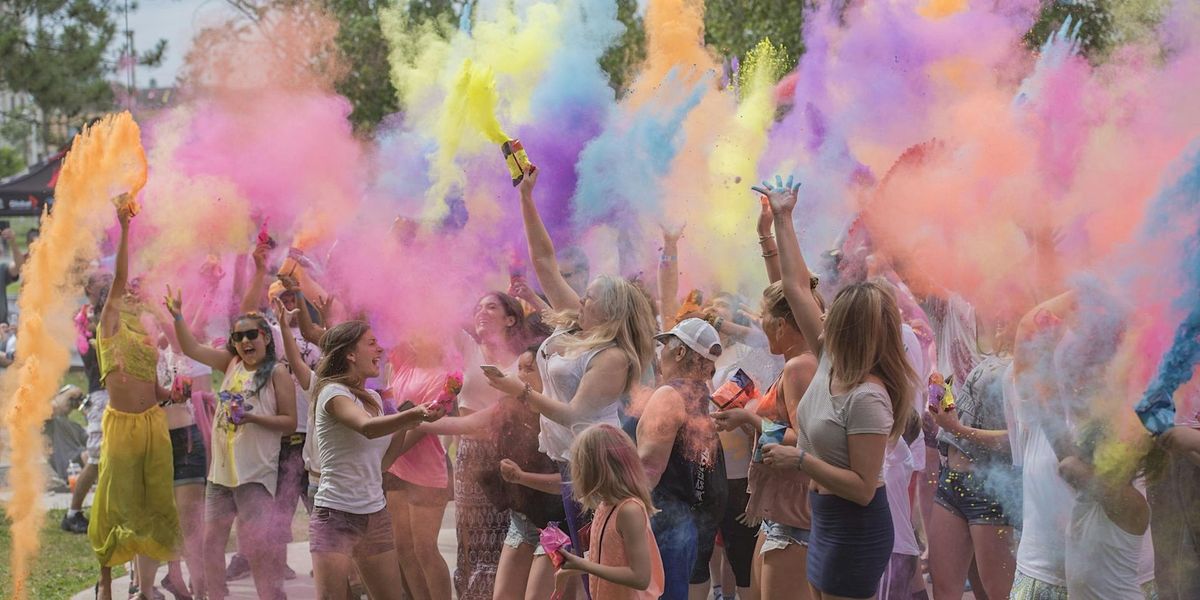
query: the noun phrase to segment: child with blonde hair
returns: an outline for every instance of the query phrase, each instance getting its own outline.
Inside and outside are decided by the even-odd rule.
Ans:
[[[577,436],[571,449],[570,469],[577,501],[585,508],[596,510],[590,533],[590,545],[585,559],[560,549],[563,563],[556,579],[556,591],[563,589],[570,578],[583,573],[590,574],[590,592],[593,600],[657,599],[664,589],[664,570],[649,520],[653,507],[644,469],[632,440],[618,428],[605,424],[590,427]]]

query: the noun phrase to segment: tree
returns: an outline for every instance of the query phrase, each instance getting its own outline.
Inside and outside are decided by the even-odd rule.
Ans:
[[[28,93],[44,116],[40,123],[47,140],[54,144],[67,141],[50,139],[49,121],[64,119],[70,124],[78,124],[91,112],[107,110],[112,106],[113,90],[109,77],[121,63],[110,55],[117,37],[116,17],[122,14],[126,5],[112,0],[6,0],[0,3],[0,87],[18,93]],[[167,43],[162,39],[148,52],[137,57],[139,64],[152,65],[160,62]],[[128,46],[115,48],[121,56],[129,55]],[[136,10],[136,4],[130,4],[128,10]]]
[[[1148,0],[1141,2],[1129,2],[1125,0],[1085,0],[1069,3],[1044,0],[1038,18],[1033,26],[1026,34],[1024,40],[1029,47],[1035,49],[1041,46],[1053,31],[1057,30],[1068,17],[1079,26],[1079,41],[1082,52],[1092,63],[1100,63],[1107,59],[1111,50],[1125,43],[1150,40],[1154,39],[1154,31],[1163,15],[1169,0]]]
[[[8,147],[0,147],[0,179],[22,172],[26,167],[24,159],[19,152],[12,148]]]
[[[768,38],[776,45],[783,45],[794,63],[804,52],[803,31],[804,10],[810,3],[805,1],[789,0],[707,0],[705,12],[705,42],[725,57],[734,56],[743,57],[763,39]]]
[[[600,66],[608,76],[610,85],[619,96],[626,88],[635,69],[646,57],[646,41],[643,20],[637,13],[637,0],[616,0],[617,8],[617,19],[625,26],[625,30],[600,59]]]

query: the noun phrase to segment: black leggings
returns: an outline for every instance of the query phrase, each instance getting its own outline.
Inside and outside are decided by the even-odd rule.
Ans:
[[[748,588],[751,584],[751,567],[757,540],[758,528],[745,526],[737,520],[745,513],[749,498],[747,489],[748,479],[728,479],[728,496],[725,509],[719,527],[726,556],[732,568],[738,588]],[[701,555],[697,561],[697,570],[693,572],[692,583],[697,584],[709,581],[707,567],[703,572],[703,579],[698,571],[701,564],[707,565],[711,555],[712,543],[707,546],[709,550],[706,556]],[[701,549],[705,546],[702,542]]]

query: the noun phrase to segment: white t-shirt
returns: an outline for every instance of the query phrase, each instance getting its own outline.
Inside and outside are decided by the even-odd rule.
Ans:
[[[921,555],[911,518],[912,508],[908,493],[909,485],[914,469],[913,454],[902,438],[892,442],[885,458],[883,469],[886,486],[886,492],[895,532],[893,554],[916,556]]]
[[[346,386],[338,384],[330,384],[322,388],[317,399],[315,423],[316,445],[321,471],[319,487],[315,497],[315,505],[354,514],[371,514],[386,508],[386,501],[382,486],[381,461],[393,436],[383,436],[372,440],[338,422],[327,409],[329,401],[336,396],[349,396],[358,406],[363,405]],[[382,402],[376,391],[367,391],[382,407]]]
[[[1024,445],[1024,464],[1022,472],[1023,490],[1023,515],[1024,525],[1017,553],[1017,568],[1023,573],[1040,581],[1057,586],[1066,586],[1066,566],[1065,561],[1067,533],[1071,520],[1075,494],[1058,473],[1058,460],[1048,439],[1039,425],[1022,422],[1026,439]]]

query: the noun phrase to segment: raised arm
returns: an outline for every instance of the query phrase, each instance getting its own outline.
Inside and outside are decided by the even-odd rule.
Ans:
[[[786,186],[778,175],[774,187],[765,182],[754,190],[767,197],[773,217],[777,239],[784,293],[802,334],[815,354],[819,356],[822,344],[822,312],[812,293],[810,284],[811,274],[802,256],[792,217],[800,185],[789,178]]]
[[[100,316],[100,326],[105,336],[115,335],[119,326],[119,313],[123,305],[128,283],[129,263],[128,237],[130,225],[133,215],[128,202],[121,202],[117,212],[118,219],[120,226],[120,234],[113,279],[107,300]]]
[[[294,337],[290,331],[280,329],[281,336],[285,356],[292,374],[302,389],[309,390],[313,375],[312,371],[304,361]],[[276,298],[274,302],[276,312],[280,315],[281,321],[285,322],[291,315],[286,309],[280,299]],[[300,304],[303,300],[297,295],[297,303]],[[293,312],[305,312],[302,307]]]
[[[556,310],[581,310],[580,298],[562,276],[559,270],[553,243],[537,210],[532,193],[538,178],[538,170],[531,166],[527,171],[520,185],[520,198],[522,214],[532,265],[539,282],[547,296],[551,307]]]
[[[0,234],[8,245],[12,252],[13,258],[13,262],[7,266],[11,278],[16,280],[19,276],[25,260],[25,253],[19,251],[16,245],[15,239],[15,235],[11,228],[5,228]]]
[[[683,226],[676,230],[672,229],[662,225],[663,241],[662,254],[659,265],[659,275],[660,311],[664,330],[670,330],[676,323],[675,318],[679,309],[678,284],[679,280],[678,257],[678,241],[682,234]]]
[[[241,314],[260,310],[261,302],[266,290],[267,266],[266,267],[267,255],[270,249],[268,245],[259,243],[253,252],[254,270],[240,305]]]
[[[225,372],[234,356],[226,350],[214,348],[197,341],[183,317],[182,298],[182,292],[178,290],[174,292],[168,287],[164,303],[166,308],[173,318],[175,336],[181,351],[187,356],[216,370]],[[107,312],[107,303],[105,308]]]
[[[760,198],[761,204],[761,209],[757,227],[758,235],[769,283],[773,283],[782,279],[779,249],[772,231],[774,219],[768,199],[764,196]]]

